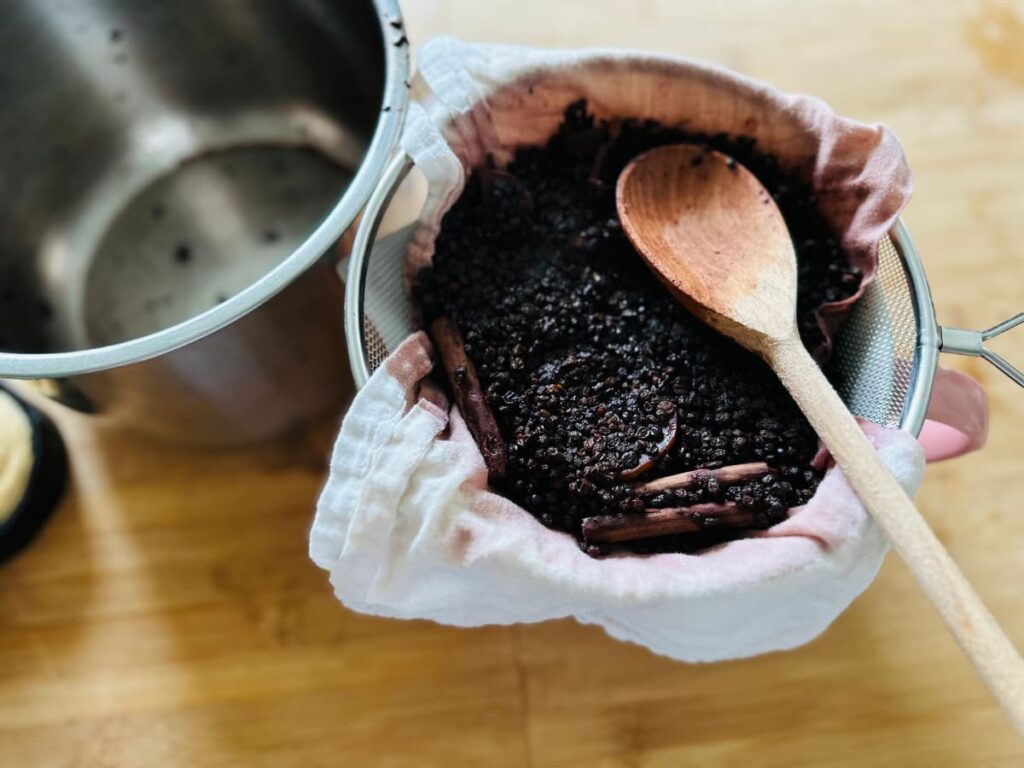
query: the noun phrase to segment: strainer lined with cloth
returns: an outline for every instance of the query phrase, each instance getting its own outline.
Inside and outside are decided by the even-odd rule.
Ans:
[[[403,170],[396,163],[372,202],[350,266],[348,321],[357,379],[376,369],[346,417],[311,537],[311,556],[328,571],[340,599],[357,610],[464,625],[529,621],[572,615],[678,659],[705,660],[743,656],[801,644],[818,634],[873,579],[887,546],[837,470],[830,471],[813,500],[761,536],[733,542],[696,556],[679,554],[594,560],[579,551],[571,537],[545,529],[529,513],[488,490],[482,459],[459,414],[421,386],[430,369],[429,345],[421,334],[402,342],[414,316],[398,275],[428,262],[442,216],[461,191],[468,167],[481,164],[489,153],[502,163],[517,145],[542,143],[558,125],[566,104],[583,97],[599,116],[641,116],[702,131],[755,135],[761,148],[810,180],[845,248],[868,275],[874,272],[877,244],[885,238],[909,196],[909,173],[897,142],[886,130],[843,120],[814,98],[784,96],[769,87],[718,69],[676,59],[618,52],[549,52],[500,46],[473,46],[442,38],[423,47],[419,64],[426,99],[411,114],[403,146],[429,182],[428,200],[404,253],[393,245],[365,260],[378,212]],[[908,371],[864,402],[885,403],[879,422],[916,430],[924,416],[928,393],[917,405],[903,397],[916,380],[931,382],[935,360],[918,341],[888,346],[888,354]],[[882,455],[909,492],[920,482],[921,453],[905,431],[880,431],[874,436]],[[855,365],[840,377],[856,389],[861,370]],[[909,303],[931,306],[922,280],[922,295],[913,294]],[[909,250],[909,239],[897,228],[897,245]],[[843,337],[835,354],[842,374]],[[887,286],[885,273],[867,292]]]

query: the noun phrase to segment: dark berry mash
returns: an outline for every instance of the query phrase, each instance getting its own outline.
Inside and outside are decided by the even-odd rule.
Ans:
[[[805,345],[813,350],[823,341],[814,313],[823,303],[847,298],[861,281],[815,205],[809,185],[780,169],[772,156],[758,152],[752,138],[696,134],[642,120],[595,121],[581,102],[568,107],[563,125],[544,147],[521,147],[506,169],[479,168],[444,220],[432,266],[419,274],[418,294],[427,326],[439,318],[449,318],[461,333],[470,365],[449,373],[453,387],[476,386],[500,434],[485,437],[505,450],[501,471],[490,473],[493,486],[552,528],[573,534],[594,555],[620,547],[636,552],[691,551],[773,525],[813,495],[821,475],[810,466],[818,445],[814,432],[765,363],[696,320],[660,286],[622,232],[615,209],[615,182],[626,163],[640,152],[665,143],[692,142],[719,150],[748,167],[773,195],[793,236],[799,263],[799,325]],[[693,507],[694,531],[596,544],[584,536],[584,519],[628,514],[627,526],[656,509]],[[702,473],[683,488],[653,493],[638,492],[637,484],[689,470],[718,468],[760,462],[769,466],[755,476],[732,484]],[[466,368],[474,366],[480,384],[466,383]]]

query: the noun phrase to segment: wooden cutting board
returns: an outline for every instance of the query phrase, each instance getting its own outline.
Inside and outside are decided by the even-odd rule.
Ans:
[[[526,627],[465,630],[360,617],[337,606],[324,576],[306,559],[306,535],[334,429],[333,419],[276,444],[245,452],[186,454],[94,431],[80,418],[60,419],[76,461],[74,490],[38,544],[0,572],[0,766],[491,766],[574,767],[699,766],[1015,766],[1024,763],[1024,750],[897,559],[889,558],[877,582],[819,640],[794,652],[707,667],[675,664],[568,621]],[[444,32],[472,39],[552,45],[610,45],[650,48],[709,59],[792,90],[817,93],[844,114],[890,125],[903,141],[917,177],[917,192],[906,218],[926,262],[940,319],[949,324],[980,328],[1024,306],[1024,4],[1000,2],[702,2],[578,0],[405,0],[409,33],[414,42]],[[1024,493],[1019,436],[1024,433],[1024,394],[978,361],[945,361],[979,378],[991,393],[993,426],[985,453],[930,468],[918,503],[1018,647],[1024,648]],[[1000,351],[1024,364],[1024,331],[1001,342]]]

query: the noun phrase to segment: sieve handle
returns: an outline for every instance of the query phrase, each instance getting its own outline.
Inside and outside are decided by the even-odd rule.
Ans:
[[[1020,386],[1024,388],[1024,374],[1002,356],[985,346],[985,342],[1015,327],[1024,323],[1024,313],[1020,313],[988,329],[981,331],[975,331],[956,328],[940,327],[939,347],[941,351],[968,356],[981,357],[989,362]]]

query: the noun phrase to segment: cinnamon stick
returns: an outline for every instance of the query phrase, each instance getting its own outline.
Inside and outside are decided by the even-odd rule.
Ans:
[[[733,502],[718,504],[700,504],[682,508],[649,509],[638,515],[625,514],[588,517],[583,520],[582,529],[584,541],[588,544],[625,542],[667,535],[699,532],[722,528],[737,529],[761,527],[758,523],[764,518],[758,512],[740,507]]]
[[[726,466],[715,469],[698,469],[664,477],[637,485],[634,489],[641,494],[651,494],[667,490],[687,489],[695,485],[703,478],[713,478],[723,484],[732,484],[762,477],[772,470],[764,461]]]
[[[430,323],[430,331],[446,372],[458,406],[482,454],[490,476],[496,478],[504,477],[507,471],[507,449],[494,415],[487,404],[481,387],[475,366],[466,354],[463,337],[455,322],[450,317],[439,317]]]

